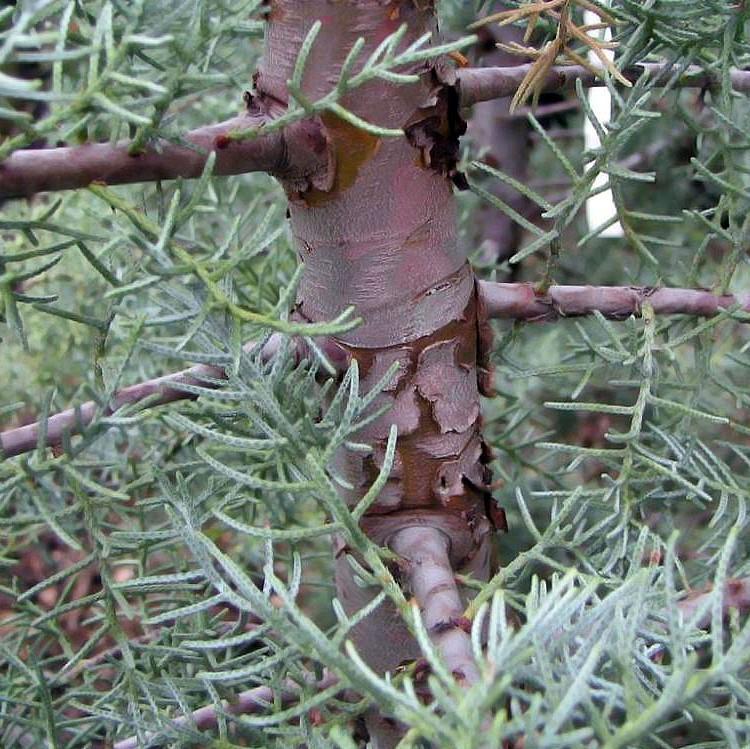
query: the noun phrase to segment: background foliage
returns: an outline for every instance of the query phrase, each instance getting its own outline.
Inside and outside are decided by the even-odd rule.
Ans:
[[[446,673],[389,570],[387,554],[370,546],[338,497],[330,457],[370,415],[354,369],[339,383],[315,384],[328,365],[321,357],[297,367],[287,350],[269,364],[242,344],[285,329],[297,271],[280,189],[266,176],[211,178],[210,167],[199,182],[86,190],[5,203],[0,221],[2,425],[11,426],[93,397],[104,405],[117,387],[201,361],[227,367],[230,380],[218,391],[195,389],[199,400],[166,409],[135,407],[97,418],[82,440],[0,464],[0,743],[5,747],[103,747],[128,736],[178,746],[357,746],[356,719],[373,701],[413,726],[403,746],[478,747],[492,715],[491,741],[526,739],[526,747],[741,747],[748,743],[750,629],[737,613],[724,620],[721,594],[729,580],[750,575],[746,526],[750,344],[742,312],[730,311],[709,321],[681,318],[566,321],[553,325],[496,326],[497,397],[484,403],[487,434],[495,451],[496,500],[509,511],[510,533],[499,539],[500,572],[472,603],[476,651],[487,683],[464,694]],[[584,154],[580,137],[586,98],[562,117],[530,117],[534,142],[526,233],[514,262],[480,267],[483,277],[571,283],[700,286],[740,292],[748,288],[748,102],[725,85],[729,69],[748,66],[747,10],[728,0],[616,0],[618,65],[649,59],[705,66],[724,84],[708,91],[619,87],[601,151]],[[4,130],[0,156],[30,144],[166,137],[236,114],[261,45],[263,3],[214,0],[116,2],[41,0],[6,5],[0,14],[0,104]],[[357,571],[396,602],[424,645],[435,703],[426,706],[414,695],[411,666],[390,680],[374,676],[344,644],[351,624],[333,599],[329,538],[335,531],[364,556],[374,573]],[[241,719],[223,714],[212,738],[170,719],[262,683],[281,692],[289,680],[302,686],[302,698]],[[467,143],[464,162],[474,190],[461,196],[463,239],[472,250],[481,239],[472,233],[476,208],[504,178],[502,154],[489,167],[480,143]],[[626,237],[606,240],[585,226],[580,208],[599,172],[608,174]],[[455,36],[495,4],[443,2],[443,33]],[[310,685],[326,668],[360,696],[348,702]],[[535,47],[555,32],[547,20],[534,32]],[[691,610],[678,605],[689,593],[706,593]]]

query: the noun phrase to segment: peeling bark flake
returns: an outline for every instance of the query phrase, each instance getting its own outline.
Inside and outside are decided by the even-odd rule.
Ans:
[[[460,351],[460,341],[454,340],[437,343],[423,350],[420,355],[415,381],[420,394],[432,404],[433,413],[442,433],[466,431],[475,423],[479,415],[479,409],[476,374],[473,370],[473,361],[468,367],[458,366],[463,362],[459,359]]]
[[[427,74],[432,90],[432,98],[430,103],[418,109],[404,126],[404,131],[410,144],[419,151],[419,163],[422,168],[430,169],[451,180],[458,189],[467,190],[469,186],[464,174],[457,170],[460,146],[459,139],[467,131],[467,122],[460,116],[459,105],[459,95],[456,88],[443,84],[433,69]]]

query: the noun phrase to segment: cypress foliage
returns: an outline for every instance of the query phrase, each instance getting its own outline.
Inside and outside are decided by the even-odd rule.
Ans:
[[[750,305],[750,114],[744,70],[750,67],[747,7],[733,0],[474,2],[440,0],[440,35],[410,41],[399,21],[434,4],[420,0],[380,3],[395,28],[372,53],[359,41],[328,92],[310,99],[303,86],[321,59],[321,19],[294,50],[288,107],[272,103],[269,121],[219,132],[210,154],[183,134],[236,117],[264,50],[263,33],[290,0],[19,0],[0,9],[0,195],[0,324],[3,448],[10,454],[11,430],[38,419],[31,443],[0,463],[0,746],[5,747],[364,747],[366,720],[376,711],[396,732],[400,747],[518,748],[741,747],[750,744],[750,568],[746,502],[750,497]],[[468,25],[509,9],[510,20],[529,31],[515,75],[528,95],[511,116],[528,118],[534,144],[525,184],[504,171],[504,158],[465,137],[450,177],[457,185],[459,242],[482,280],[529,282],[540,299],[560,285],[705,289],[725,298],[712,315],[662,314],[646,290],[622,315],[594,303],[590,314],[534,324],[518,312],[494,323],[495,394],[481,399],[484,438],[493,451],[489,517],[506,512],[509,532],[495,537],[490,579],[458,573],[466,609],[453,621],[478,678],[464,679],[446,663],[445,632],[436,632],[404,554],[372,543],[361,522],[399,469],[399,432],[381,403],[399,374],[397,365],[374,376],[356,356],[342,366],[340,342],[367,323],[361,310],[347,307],[327,320],[305,321],[294,304],[305,269],[286,212],[290,178],[317,191],[326,156],[300,146],[310,162],[292,178],[273,150],[283,133],[285,147],[316,142],[317,124],[346,123],[358,148],[405,138],[381,111],[355,113],[358,94],[384,82],[405,91],[439,60],[437,86],[471,103],[471,72],[456,62],[477,42]],[[131,159],[189,159],[190,173],[173,181],[115,186],[105,180],[21,199],[2,182],[30,147],[72,147],[96,142],[122,145]],[[593,9],[613,30],[616,70],[585,79],[610,88],[613,102],[610,122],[598,122],[581,77],[555,95],[570,105],[561,117],[547,99],[560,63],[580,63],[591,47],[569,32],[567,50],[558,49],[564,22],[582,28],[582,11]],[[419,654],[384,674],[365,657],[356,633],[385,610],[409,636]],[[471,242],[483,202],[511,217],[522,240],[510,259],[494,265]],[[603,173],[612,191],[623,239],[601,237],[606,226],[586,227],[581,209]],[[355,488],[337,458],[343,453],[365,456],[374,468],[361,498],[347,502]],[[336,596],[335,564],[371,597],[356,613]],[[287,193],[267,174],[234,175],[221,165],[233,148],[247,148],[247,171],[271,172],[286,183]],[[191,373],[127,399],[118,392],[187,367]],[[530,213],[522,216],[497,196],[500,183],[523,196]],[[586,118],[599,130],[602,147],[586,153],[579,135]],[[362,433],[384,422],[386,437],[374,456]],[[420,563],[437,565],[441,551],[425,544]],[[72,407],[58,435],[51,415]],[[395,649],[385,634],[373,648]]]

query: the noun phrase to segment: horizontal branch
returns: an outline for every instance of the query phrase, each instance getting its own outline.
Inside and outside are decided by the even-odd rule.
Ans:
[[[45,421],[39,421],[20,427],[0,432],[0,458],[11,458],[34,450],[38,447],[43,425],[45,429],[44,446],[60,446],[64,436],[71,436],[83,433],[96,417],[112,415],[124,406],[137,404],[148,400],[148,407],[162,406],[176,401],[195,399],[196,395],[180,385],[198,385],[205,389],[217,389],[221,384],[215,381],[224,379],[226,375],[222,368],[210,365],[198,365],[182,371],[132,385],[117,392],[109,406],[102,410],[101,405],[94,401],[89,401],[81,405],[51,416]],[[343,351],[328,339],[318,344],[334,367],[344,369],[347,365]],[[270,360],[278,350],[281,334],[274,334],[263,349],[263,359]],[[246,350],[256,345],[252,342],[245,345]],[[301,358],[303,354],[301,347],[296,353]]]
[[[732,295],[719,296],[704,290],[671,288],[635,287],[553,286],[545,293],[539,293],[532,283],[501,283],[479,282],[479,295],[488,318],[523,320],[534,322],[553,321],[561,318],[586,316],[598,312],[608,319],[623,320],[633,315],[639,316],[645,302],[649,303],[656,314],[685,314],[712,317],[724,310],[739,307],[746,312],[750,312],[750,294],[740,297]]]
[[[274,707],[275,696],[279,696],[282,709],[295,702],[299,696],[299,687],[289,680],[279,694],[269,687],[263,686],[240,692],[232,702],[225,700],[221,702],[221,712],[231,715],[247,715],[260,713]],[[198,709],[190,714],[176,718],[170,724],[170,728],[174,730],[185,729],[209,730],[217,726],[219,714],[215,705],[210,705]],[[115,743],[113,749],[137,749],[142,746],[155,746],[154,741],[158,735],[147,736],[145,743],[135,736]],[[338,679],[329,673],[313,685],[318,692],[331,688],[337,683]]]
[[[130,154],[131,142],[85,144],[81,146],[17,150],[0,164],[0,199],[26,197],[41,192],[83,188],[95,181],[113,185],[162,180],[200,177],[211,152],[217,154],[213,172],[217,175],[232,175],[259,171],[286,177],[294,165],[294,176],[310,176],[327,168],[327,156],[324,137],[317,123],[312,120],[296,123],[283,130],[277,130],[253,139],[237,141],[226,137],[229,132],[250,128],[259,119],[246,115],[194,130],[184,135],[185,146],[163,140],[157,141],[136,154]]]
[[[469,106],[481,102],[514,95],[532,67],[531,63],[510,67],[465,68],[455,71],[459,88],[461,106]],[[549,92],[575,88],[577,79],[586,87],[604,85],[604,80],[583,66],[555,66],[549,72],[542,90]],[[625,78],[632,82],[637,81],[645,72],[656,86],[669,84],[678,70],[673,66],[651,63],[643,63],[621,71]],[[691,66],[680,75],[675,84],[681,87],[710,88],[718,86],[721,80],[719,75],[707,72],[697,66]],[[750,92],[750,71],[732,70],[731,75],[732,88],[741,92]]]
[[[529,283],[494,283],[482,281],[478,285],[480,300],[488,318],[522,320],[532,322],[554,321],[562,318],[586,316],[598,312],[608,319],[621,320],[640,315],[643,304],[647,301],[657,314],[685,314],[710,317],[735,307],[750,313],[750,296],[719,295],[703,290],[639,287],[552,286],[546,293],[540,293]],[[195,397],[179,385],[201,385],[208,388],[219,386],[204,379],[217,380],[225,377],[222,368],[206,365],[199,365],[183,371],[133,385],[118,392],[109,407],[100,413],[101,406],[93,400],[49,417],[46,422],[45,446],[60,446],[64,435],[81,434],[98,415],[111,415],[124,406],[138,403],[149,399],[149,408]],[[32,451],[38,447],[43,422],[37,422],[0,433],[0,456],[10,458]],[[330,340],[322,344],[326,355],[337,368],[346,368],[343,351]],[[271,357],[278,340],[272,337],[263,354]]]

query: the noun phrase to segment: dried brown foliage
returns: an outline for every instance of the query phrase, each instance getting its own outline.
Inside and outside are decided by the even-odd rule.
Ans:
[[[535,106],[548,76],[554,65],[569,63],[583,66],[595,75],[604,78],[607,72],[625,86],[632,85],[619,71],[607,55],[606,51],[616,49],[617,43],[603,41],[590,34],[615,25],[615,18],[609,13],[588,0],[533,0],[517,8],[493,14],[473,24],[470,28],[478,28],[495,22],[500,26],[521,22],[527,23],[523,45],[516,42],[508,44],[498,44],[499,48],[512,54],[532,58],[534,62],[513,98],[510,108],[511,112],[531,99]],[[540,20],[544,16],[551,18],[557,25],[555,36],[539,49],[527,45]],[[601,19],[599,23],[579,25],[574,21],[574,11],[576,7],[593,12]],[[603,65],[600,69],[589,61],[587,52],[593,52]]]

